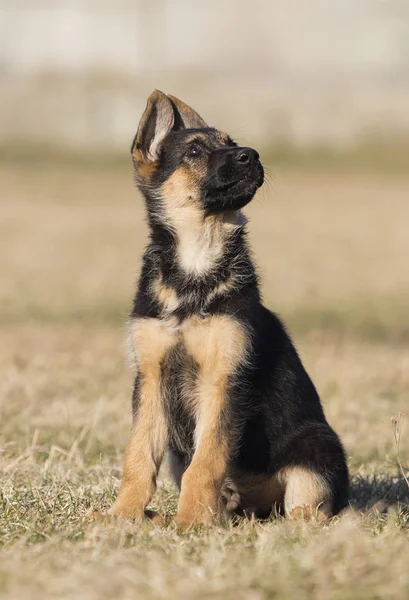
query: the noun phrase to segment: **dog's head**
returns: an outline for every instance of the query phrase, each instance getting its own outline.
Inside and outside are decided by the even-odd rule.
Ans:
[[[158,202],[165,208],[175,211],[190,206],[202,210],[206,214],[215,214],[227,211],[236,211],[250,202],[259,187],[263,184],[264,174],[258,153],[253,149],[246,147],[238,147],[228,135],[208,126],[195,111],[173,96],[168,96],[159,91],[154,91],[149,97],[134,140],[131,151],[134,164],[137,184],[149,202]]]

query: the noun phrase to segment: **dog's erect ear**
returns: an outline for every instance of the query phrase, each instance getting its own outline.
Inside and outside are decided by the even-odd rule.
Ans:
[[[176,97],[169,95],[168,97],[172,103],[175,113],[175,129],[186,129],[207,128],[208,126],[205,121],[201,118],[199,114],[190,107]]]
[[[139,124],[138,130],[132,145],[131,152],[135,159],[139,156],[146,161],[156,161],[159,156],[160,148],[162,143],[173,127],[175,122],[175,117],[173,105],[167,96],[159,90],[155,90],[148,98],[147,105]]]

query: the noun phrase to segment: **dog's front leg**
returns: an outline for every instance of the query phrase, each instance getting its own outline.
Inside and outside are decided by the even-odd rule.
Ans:
[[[132,326],[132,335],[137,354],[138,368],[139,372],[135,382],[133,399],[134,421],[126,452],[124,471],[122,484],[116,500],[108,514],[116,516],[131,517],[138,522],[143,518],[145,509],[156,490],[156,479],[167,444],[168,436],[166,422],[161,395],[161,364],[167,352],[174,342],[174,336],[159,326],[156,319],[141,319],[134,322]]]
[[[134,397],[136,410],[131,433],[126,452],[124,470],[122,483],[116,500],[109,512],[110,515],[125,517],[130,517],[137,522],[141,521],[144,516],[144,510],[152,498],[156,490],[156,479],[163,457],[167,442],[167,430],[164,416],[160,406],[159,397],[159,379],[145,379],[139,376],[135,383]]]
[[[224,381],[210,382],[204,380],[200,383],[198,392],[199,412],[196,429],[196,449],[191,463],[182,477],[181,490],[175,522],[183,528],[187,528],[194,524],[210,524],[220,513],[221,488],[225,478],[228,465],[229,449],[229,433],[223,408],[226,402],[226,386]]]
[[[230,317],[220,315],[211,317],[205,320],[193,320],[191,324],[185,328],[184,337],[187,351],[195,360],[199,368],[194,394],[196,411],[195,450],[192,461],[182,477],[181,490],[177,514],[175,519],[176,523],[187,528],[194,523],[209,523],[218,515],[221,504],[221,488],[225,478],[231,452],[235,442],[237,424],[233,418],[231,399],[233,379],[237,370],[246,358],[247,334],[239,322]]]

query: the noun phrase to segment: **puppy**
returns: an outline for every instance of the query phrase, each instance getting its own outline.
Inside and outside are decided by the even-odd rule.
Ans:
[[[156,488],[156,477],[165,453],[169,455],[172,474],[181,492],[175,522],[182,527],[209,523],[226,512],[266,514],[275,509],[289,516],[328,519],[347,505],[348,473],[342,443],[327,422],[318,395],[280,319],[261,304],[257,277],[246,238],[246,220],[241,211],[263,184],[264,174],[257,150],[238,146],[227,134],[208,126],[195,111],[174,97],[155,90],[149,98],[131,149],[137,186],[144,197],[150,234],[130,321],[130,335],[137,371],[133,393],[133,426],[127,449],[122,486],[109,514],[141,520]]]

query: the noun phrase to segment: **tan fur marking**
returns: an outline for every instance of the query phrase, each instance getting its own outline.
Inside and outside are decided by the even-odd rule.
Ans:
[[[314,516],[319,520],[323,520],[331,516],[331,494],[329,486],[323,477],[306,468],[296,467],[291,467],[283,470],[279,475],[285,485],[284,506],[286,515],[291,515],[294,519],[297,515],[306,518]]]
[[[236,510],[235,503],[239,502],[239,507],[243,510],[250,513],[259,510],[270,510],[284,502],[285,514],[294,519],[314,519],[319,522],[323,522],[332,516],[332,505],[329,486],[321,476],[308,469],[297,467],[291,467],[282,470],[272,477],[260,477],[256,476],[241,478],[234,480],[227,479],[224,483],[225,489],[224,496],[227,501],[232,497],[232,509]]]
[[[240,211],[230,211],[228,215],[213,215],[205,217],[200,202],[200,190],[203,178],[205,174],[197,173],[194,176],[188,167],[181,167],[170,176],[162,186],[161,193],[165,205],[166,217],[167,222],[171,224],[177,235],[178,243],[178,259],[181,266],[188,272],[199,274],[207,271],[213,267],[222,256],[224,247],[224,243],[233,228],[242,222]]]
[[[176,291],[172,288],[167,286],[163,283],[162,276],[160,275],[152,282],[152,292],[156,300],[160,305],[162,310],[166,313],[170,314],[178,308],[182,300],[177,296]],[[222,282],[209,292],[206,298],[206,304],[208,304],[218,297],[232,290],[235,284],[235,280],[233,276],[229,276],[226,281]]]
[[[185,143],[187,144],[186,145],[197,140],[202,140],[203,142],[207,142],[208,140],[208,136],[204,133],[197,132],[186,138]]]
[[[282,503],[284,496],[284,488],[282,483],[278,477],[252,476],[232,482],[227,481],[226,485],[230,488],[238,493],[240,497],[240,506],[243,510],[251,512],[259,509],[266,510],[271,510],[275,504]]]
[[[229,454],[228,442],[225,435],[221,430],[221,413],[225,404],[228,378],[245,358],[247,336],[239,323],[232,318],[218,316],[205,319],[191,318],[183,333],[186,349],[199,365],[199,373],[195,396],[196,404],[197,423],[195,435],[196,449],[191,464],[183,475],[181,492],[176,520],[179,525],[189,526],[194,522],[208,523],[219,510],[220,491],[227,469]]]
[[[150,183],[157,169],[158,163],[157,161],[147,161],[143,156],[142,152],[135,148],[132,152],[132,156],[134,161],[136,178],[139,182],[146,183]]]
[[[234,287],[235,281],[233,276],[229,276],[226,281],[225,281],[221,283],[208,294],[207,299],[207,303],[209,303],[214,299],[220,295],[222,295],[229,292]]]
[[[160,326],[160,322],[155,319],[137,319],[131,325],[134,345],[137,352],[137,359],[139,371],[140,391],[139,403],[126,453],[123,480],[117,499],[111,509],[109,514],[128,517],[132,515],[137,522],[144,517],[144,509],[151,499],[156,489],[156,476],[160,466],[167,443],[167,429],[160,396],[160,366],[162,359],[175,342],[175,334]]]
[[[155,279],[152,285],[152,290],[154,295],[156,299],[162,307],[166,312],[171,312],[175,310],[179,305],[179,300],[176,293],[174,289],[167,286],[163,283],[162,277],[160,274],[157,279]]]
[[[308,469],[299,467],[291,467],[282,470],[272,477],[260,477],[256,476],[241,478],[233,481],[228,479],[223,483],[226,488],[224,496],[227,501],[231,497],[238,500],[241,509],[250,513],[259,510],[270,510],[284,502],[285,514],[293,519],[314,519],[322,523],[332,516],[332,505],[329,486],[321,476]]]
[[[199,365],[202,376],[213,382],[218,382],[233,373],[234,369],[245,359],[247,342],[247,334],[239,322],[233,318],[228,316],[218,315],[206,318],[194,317],[187,321],[183,328],[183,337],[187,351]]]
[[[163,321],[152,318],[137,319],[131,324],[133,340],[136,350],[138,358],[138,362],[142,375],[147,374],[156,375],[160,375],[160,364],[164,356],[167,352],[177,340],[176,334],[165,327]]]

